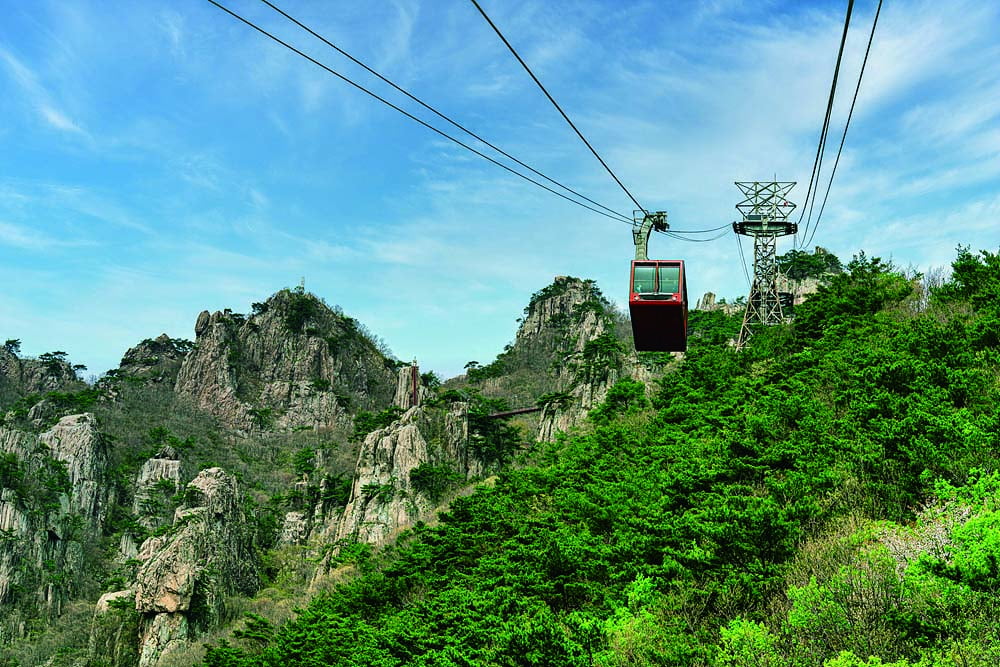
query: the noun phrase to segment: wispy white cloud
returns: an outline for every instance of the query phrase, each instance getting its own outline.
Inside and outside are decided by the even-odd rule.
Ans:
[[[6,222],[0,221],[0,245],[5,245],[16,248],[28,250],[43,251],[58,248],[78,248],[97,245],[94,241],[84,240],[62,239],[51,236],[42,232]]]
[[[411,51],[413,34],[420,12],[420,4],[409,0],[392,0],[393,16],[384,37],[378,45],[379,51],[372,65],[374,69],[384,72],[397,72],[405,75],[401,70],[412,65],[412,56]]]
[[[182,57],[186,55],[184,40],[184,24],[185,20],[183,16],[176,12],[168,10],[162,10],[159,15],[160,20],[159,25],[168,38],[171,48],[171,52],[176,57]]]
[[[0,46],[0,59],[4,62],[9,73],[14,82],[18,85],[24,95],[26,101],[37,115],[49,126],[58,130],[87,136],[86,132],[65,112],[59,109],[53,101],[52,96],[40,82],[37,74],[17,58],[9,51]]]
[[[56,249],[63,238],[112,239],[118,252],[77,262],[100,276],[96,283],[67,271],[48,283],[97,284],[106,304],[80,297],[98,318],[126,320],[129,304],[145,303],[125,333],[106,332],[123,348],[161,330],[187,336],[198,310],[245,306],[306,275],[308,287],[359,316],[403,355],[440,360],[446,373],[472,358],[487,360],[513,335],[514,321],[530,294],[559,273],[596,278],[612,299],[620,298],[632,239],[624,226],[565,203],[414,126],[211,7],[193,4],[182,12],[139,4],[112,12],[85,0],[66,10],[38,12],[40,29],[12,40],[0,25],[0,78],[21,95],[0,109],[48,141],[44,180],[0,183],[1,248],[14,258]],[[615,171],[646,206],[667,209],[677,228],[716,226],[732,220],[738,194],[731,181],[774,176],[801,181],[792,198],[804,195],[840,33],[843,8],[824,3],[718,1],[693,4],[591,0],[555,4],[531,0],[489,7],[495,19]],[[993,186],[1000,178],[998,5],[972,1],[903,0],[887,4],[828,209],[815,241],[846,257],[863,248],[919,265],[951,257],[956,238],[981,247],[999,243]],[[634,207],[552,109],[475,10],[464,3],[289,3],[289,10],[343,47],[527,162],[626,214]],[[710,290],[728,298],[747,291],[735,239],[695,245],[657,236],[656,252],[689,260],[694,293]],[[362,82],[371,79],[255,2],[238,5],[256,19]],[[871,7],[856,11],[831,137],[838,134],[861,59]],[[63,324],[79,314],[55,304],[19,319]],[[78,141],[53,140],[92,136],[85,160]],[[139,26],[149,28],[150,40],[138,44],[133,35]]]
[[[57,129],[76,133],[85,134],[79,126],[63,113],[45,104],[40,104],[38,108],[39,112],[46,121],[53,127]]]

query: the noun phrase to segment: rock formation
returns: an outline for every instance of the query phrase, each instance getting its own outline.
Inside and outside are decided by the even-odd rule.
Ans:
[[[69,598],[86,592],[93,584],[85,545],[95,543],[101,534],[110,505],[106,445],[96,428],[93,415],[88,413],[63,417],[54,427],[37,435],[0,427],[0,589],[0,640],[8,640],[25,632],[24,620],[34,616],[53,617],[59,614],[62,604]]]
[[[724,314],[729,315],[740,313],[745,309],[745,305],[737,303],[729,303],[724,300],[717,301],[715,293],[711,292],[706,292],[697,302],[695,306],[695,310],[710,311],[722,311]]]
[[[413,525],[416,521],[430,519],[439,499],[438,494],[444,490],[441,485],[471,478],[482,474],[482,464],[470,456],[466,403],[455,403],[448,409],[433,407],[412,407],[398,420],[387,427],[368,434],[361,447],[350,500],[344,510],[337,532],[337,540],[352,540],[379,545],[383,544],[400,530]]]
[[[603,296],[592,281],[561,276],[532,297],[513,343],[489,366],[471,369],[468,376],[485,395],[506,398],[513,407],[530,407],[540,400],[544,403],[537,434],[538,440],[551,440],[558,431],[564,431],[581,422],[592,408],[604,400],[608,390],[619,378],[630,377],[646,383],[654,376],[627,343],[618,338],[628,325],[624,319]]]
[[[118,368],[107,373],[104,379],[112,383],[119,380],[141,381],[154,384],[167,383],[173,386],[185,356],[192,350],[194,345],[191,341],[171,338],[165,333],[154,339],[145,339],[124,354]]]
[[[392,405],[405,411],[412,407],[418,406],[430,395],[430,391],[422,384],[418,365],[415,360],[411,365],[403,366],[398,369],[396,387]]]
[[[252,546],[252,531],[246,519],[236,479],[218,468],[202,470],[185,488],[185,502],[175,512],[172,528],[165,534],[148,538],[140,547],[137,557],[141,563],[133,586],[135,607],[139,615],[139,667],[149,667],[157,664],[162,657],[178,647],[186,645],[188,639],[216,625],[223,610],[225,597],[238,593],[250,596],[256,589],[259,581],[256,559]],[[128,596],[128,592],[118,592],[112,595],[120,599]]]
[[[202,471],[190,484],[183,484],[193,467],[235,462],[242,473],[263,474],[264,488],[285,520],[264,539],[304,547],[287,552],[319,557],[335,544],[356,541],[382,546],[416,521],[429,521],[448,500],[497,467],[522,441],[512,429],[487,417],[491,403],[466,392],[507,400],[513,409],[529,406],[549,394],[539,433],[547,438],[580,422],[619,377],[649,378],[647,369],[617,340],[623,321],[590,281],[561,277],[533,297],[513,343],[458,391],[436,395],[423,385],[419,367],[389,360],[359,324],[301,290],[286,290],[255,306],[249,318],[227,310],[198,316],[195,344],[162,335],[133,347],[97,389],[114,400],[98,403],[99,414],[108,414],[109,442],[116,443],[113,465],[90,414],[65,417],[41,435],[0,427],[0,644],[24,633],[31,618],[55,618],[64,600],[85,598],[96,605],[88,654],[119,667],[152,667],[165,663],[222,621],[227,597],[253,594],[259,585],[254,536],[268,521],[249,521],[234,477],[215,466]],[[191,404],[216,416],[233,433],[204,428],[206,439],[174,440],[151,433],[171,430],[186,438],[201,415]],[[18,391],[45,386],[8,350],[3,361],[8,377],[17,363]],[[349,471],[355,445],[344,442],[354,423],[383,423],[395,421],[366,435],[357,446],[356,467]],[[43,428],[62,413],[41,404],[18,418]],[[112,531],[120,549],[115,557],[96,548]],[[490,428],[499,423],[502,444],[494,448]],[[149,397],[155,418],[146,423],[143,400]],[[124,503],[108,526],[112,499]],[[356,420],[358,410],[369,410],[368,422]],[[217,459],[214,447],[233,447]],[[164,405],[182,406],[187,412],[163,410]],[[107,574],[104,583],[87,578]]]
[[[574,372],[569,357],[582,352],[586,343],[606,332],[613,332],[619,317],[592,281],[560,276],[551,284],[533,295],[512,344],[507,345],[495,361],[485,366],[473,365],[466,377],[486,396],[503,398],[513,407],[530,407],[541,395],[564,390],[573,382]]]
[[[390,403],[395,386],[395,363],[384,356],[353,320],[332,310],[314,296],[297,290],[283,290],[262,304],[255,304],[255,313],[248,318],[230,311],[200,314],[195,327],[196,346],[183,360],[174,391],[185,396],[232,428],[248,432],[273,427],[289,429],[300,427],[328,428],[349,423],[351,413],[358,409],[382,409]]]
[[[0,350],[0,410],[8,406],[21,396],[82,387],[83,383],[79,380],[73,367],[67,360],[65,352],[55,352],[43,354],[38,359],[18,357],[19,347],[18,341],[8,341]]]
[[[154,530],[159,527],[156,518],[158,508],[152,507],[163,495],[174,496],[181,488],[181,463],[178,453],[171,446],[163,446],[156,455],[145,462],[138,475],[134,487],[133,512],[139,519],[139,523],[148,530]]]

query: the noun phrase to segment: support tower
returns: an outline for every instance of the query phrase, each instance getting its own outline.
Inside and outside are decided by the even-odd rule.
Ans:
[[[757,326],[769,326],[782,323],[782,307],[777,285],[778,271],[776,256],[776,239],[780,236],[796,234],[798,224],[789,222],[788,217],[796,206],[786,198],[796,182],[772,182],[735,182],[745,197],[736,207],[742,215],[742,220],[733,223],[733,229],[737,234],[754,237],[754,273],[745,313],[737,343],[738,350],[744,347]]]

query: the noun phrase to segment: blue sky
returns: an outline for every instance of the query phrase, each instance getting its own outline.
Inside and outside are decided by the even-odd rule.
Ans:
[[[595,278],[608,297],[623,304],[632,245],[629,228],[565,202],[465,152],[248,29],[203,0],[116,3],[0,0],[0,282],[0,337],[21,339],[26,355],[61,349],[96,374],[115,366],[126,348],[161,333],[192,339],[195,318],[202,309],[248,311],[251,303],[298,283],[365,323],[402,357],[445,376],[457,374],[468,360],[490,361],[510,339],[529,296],[559,274]],[[714,228],[735,219],[736,180],[796,180],[792,201],[802,202],[826,103],[845,2],[558,0],[539,2],[484,0],[483,5],[575,122],[646,209],[667,210],[674,229]],[[836,181],[815,241],[846,259],[860,249],[921,271],[949,264],[958,243],[996,251],[1000,234],[1000,3],[974,1],[896,0],[886,3]],[[288,0],[279,5],[345,49],[522,160],[616,210],[631,213],[632,205],[541,94],[469,2],[456,0],[319,3]],[[748,291],[734,235],[701,245],[654,236],[650,255],[687,260],[692,296],[710,290],[731,299]],[[227,4],[326,63],[428,119],[407,101],[255,0],[233,0]],[[857,2],[830,142],[838,141],[876,2]]]

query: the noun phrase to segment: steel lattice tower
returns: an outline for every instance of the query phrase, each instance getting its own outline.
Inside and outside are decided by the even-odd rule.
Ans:
[[[756,326],[768,326],[781,323],[783,318],[777,282],[779,272],[776,257],[776,241],[779,236],[796,234],[798,224],[787,221],[796,205],[787,199],[787,195],[796,182],[773,182],[735,182],[745,197],[736,207],[742,215],[742,220],[732,223],[736,234],[754,237],[754,273],[743,321],[737,342],[737,350],[742,349],[752,335]]]

